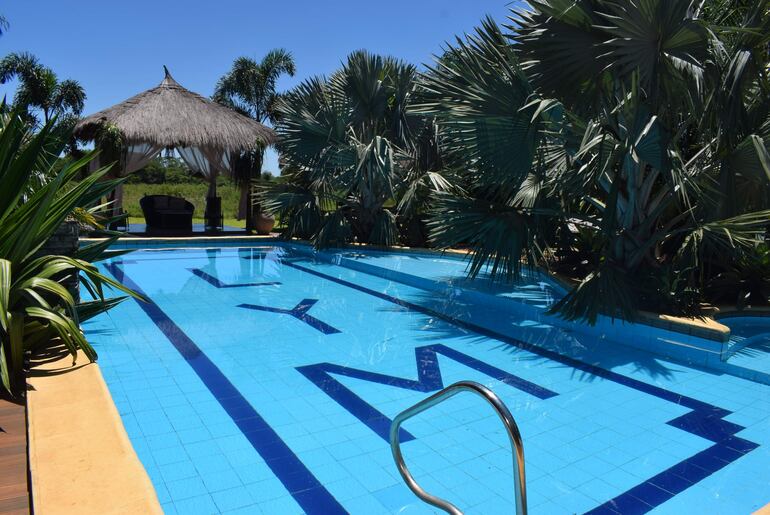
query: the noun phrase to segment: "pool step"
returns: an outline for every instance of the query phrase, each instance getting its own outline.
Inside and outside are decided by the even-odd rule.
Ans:
[[[764,384],[770,385],[770,334],[763,333],[761,334],[752,336],[741,339],[738,344],[730,349],[730,354],[727,360],[722,363],[724,371],[732,375]]]

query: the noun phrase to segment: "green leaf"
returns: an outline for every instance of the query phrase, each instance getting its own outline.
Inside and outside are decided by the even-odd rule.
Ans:
[[[12,276],[11,275],[11,262],[5,259],[0,259],[0,326],[3,331],[7,332],[9,327],[9,314],[10,308],[9,301],[10,297]]]
[[[6,355],[5,344],[3,343],[3,339],[0,339],[0,379],[5,389],[9,392],[13,392],[11,385],[10,369],[7,362]]]
[[[751,135],[749,137],[755,149],[757,158],[769,182],[770,180],[770,154],[766,145],[763,139],[756,135]]]
[[[23,368],[25,346],[24,348],[24,340],[25,318],[22,313],[14,312],[9,318],[8,342],[10,347],[10,362],[11,382],[21,375]]]

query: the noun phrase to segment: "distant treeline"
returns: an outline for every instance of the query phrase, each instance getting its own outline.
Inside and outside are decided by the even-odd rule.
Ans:
[[[129,176],[127,183],[156,184],[197,184],[202,182],[206,182],[205,178],[199,174],[193,173],[185,163],[181,159],[171,156],[169,157],[157,157],[145,168],[134,173]],[[264,181],[272,181],[274,177],[271,172],[263,172],[260,178]],[[219,176],[217,183],[221,185],[230,182],[230,177]]]

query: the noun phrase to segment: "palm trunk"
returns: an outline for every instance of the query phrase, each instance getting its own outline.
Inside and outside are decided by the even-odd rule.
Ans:
[[[245,184],[240,187],[240,196],[238,214],[238,220],[246,220],[246,231],[254,231],[254,220],[251,195],[250,196],[251,188],[250,184]]]

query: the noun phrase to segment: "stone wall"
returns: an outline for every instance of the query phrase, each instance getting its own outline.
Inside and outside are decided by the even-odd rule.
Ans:
[[[38,251],[37,256],[56,255],[73,256],[77,250],[79,242],[79,223],[75,221],[64,221],[41,249]],[[79,280],[77,276],[73,275],[68,277],[62,282],[73,295],[77,302],[79,299]]]

